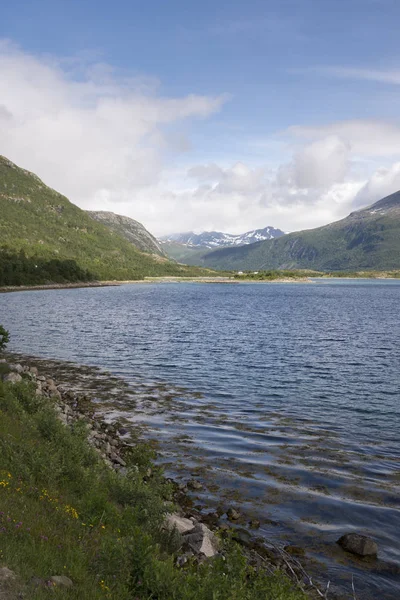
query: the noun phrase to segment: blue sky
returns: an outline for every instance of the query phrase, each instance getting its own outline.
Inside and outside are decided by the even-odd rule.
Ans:
[[[2,5],[0,60],[0,118],[0,152],[30,168],[81,206],[113,210],[140,219],[157,233],[190,228],[219,228],[236,232],[269,224],[292,230],[320,225],[345,215],[354,206],[365,204],[400,187],[400,124],[398,115],[400,80],[400,45],[398,40],[399,0],[329,0],[171,1],[36,0],[16,1]],[[62,173],[75,171],[74,183]],[[29,107],[21,105],[21,93],[30,102]],[[110,147],[99,154],[99,143]]]

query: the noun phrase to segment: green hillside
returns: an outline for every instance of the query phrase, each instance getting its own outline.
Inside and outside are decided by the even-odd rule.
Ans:
[[[241,247],[221,249],[203,254],[200,258],[197,256],[187,262],[218,269],[236,270],[287,269],[310,269],[322,271],[392,270],[400,268],[400,191],[365,209],[352,213],[343,220],[315,229],[289,234],[274,240],[269,240]]]
[[[23,250],[27,257],[35,257],[40,261],[63,260],[76,261],[78,269],[89,271],[94,278],[102,280],[122,280],[139,279],[145,276],[182,275],[186,276],[201,275],[204,271],[179,265],[163,257],[143,253],[120,235],[102,224],[95,221],[83,210],[74,205],[64,196],[44,184],[36,175],[18,167],[6,158],[0,156],[0,246],[16,253]]]

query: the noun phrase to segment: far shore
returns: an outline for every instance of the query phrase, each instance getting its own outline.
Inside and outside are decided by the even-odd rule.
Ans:
[[[374,273],[369,276],[364,274],[360,276],[337,276],[329,274],[313,275],[302,277],[286,277],[271,279],[257,279],[245,276],[239,277],[220,276],[200,277],[184,277],[174,276],[148,277],[138,280],[125,280],[82,282],[72,283],[54,283],[38,285],[8,286],[0,286],[0,293],[6,293],[28,291],[39,291],[65,289],[92,288],[103,287],[115,287],[128,284],[174,283],[246,284],[251,283],[263,284],[274,283],[300,283],[309,284],[315,283],[315,280],[344,280],[353,278],[359,280],[399,280],[399,277],[392,277],[384,273],[380,274]]]
[[[231,277],[165,277],[148,277],[144,279],[138,280],[106,281],[67,283],[55,283],[38,285],[10,286],[4,286],[0,287],[0,293],[7,293],[29,291],[38,291],[68,289],[91,288],[104,287],[115,287],[130,284],[172,283],[203,283],[226,284],[257,283],[312,283],[311,279],[307,278],[279,278],[271,280],[266,280],[238,279]]]

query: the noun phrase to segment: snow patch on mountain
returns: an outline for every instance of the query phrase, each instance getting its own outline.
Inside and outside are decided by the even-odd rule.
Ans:
[[[208,232],[203,232],[198,234],[191,232],[178,233],[164,236],[159,239],[160,243],[175,243],[184,245],[191,248],[215,248],[224,247],[241,246],[280,237],[285,233],[273,227],[268,226],[262,229],[253,230],[242,234],[232,234],[214,231]]]

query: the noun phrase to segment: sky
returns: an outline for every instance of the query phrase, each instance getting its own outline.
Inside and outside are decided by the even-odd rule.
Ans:
[[[290,232],[325,225],[400,189],[400,46],[398,32],[400,5],[399,0],[145,0],[15,0],[2,5],[0,25],[0,153],[37,175],[80,207],[92,210],[107,210],[135,218],[156,235],[192,230],[216,230],[237,233],[270,225]]]

